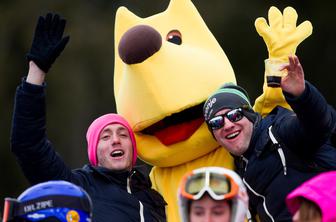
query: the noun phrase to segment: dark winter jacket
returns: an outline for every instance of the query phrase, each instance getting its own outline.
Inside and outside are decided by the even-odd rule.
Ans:
[[[287,101],[291,106],[293,111],[288,110],[277,106],[266,118],[260,119],[255,123],[252,138],[248,150],[240,157],[235,157],[235,164],[239,173],[248,189],[252,213],[257,213],[262,221],[292,221],[291,216],[286,207],[285,200],[287,194],[299,185],[314,176],[319,172],[327,170],[336,169],[336,149],[329,144],[331,133],[335,131],[336,121],[336,117],[335,110],[327,104],[325,100],[315,87],[306,81],[305,91],[299,98],[294,98],[284,92]],[[271,141],[269,133],[270,125],[274,136],[280,144],[280,147]]]
[[[17,88],[14,111],[11,138],[11,146],[12,152],[16,155],[17,160],[29,182],[33,184],[50,180],[65,180],[76,184],[82,187],[88,192],[92,199],[93,203],[93,221],[98,222],[123,221],[165,221],[165,202],[159,193],[152,189],[150,179],[135,168],[130,172],[116,172],[100,167],[94,167],[90,165],[86,165],[80,169],[72,170],[64,163],[62,159],[55,151],[52,145],[46,136],[46,123],[45,86],[38,86],[27,83],[24,79],[21,85]]]

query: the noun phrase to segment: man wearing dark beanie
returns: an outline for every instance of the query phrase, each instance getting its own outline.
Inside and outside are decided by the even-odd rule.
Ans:
[[[212,94],[205,103],[203,109],[204,117],[210,131],[219,144],[229,151],[235,159],[235,167],[248,189],[250,210],[253,215],[258,214],[261,221],[292,221],[291,216],[285,205],[285,198],[288,193],[305,181],[323,171],[336,169],[336,149],[330,143],[330,138],[336,128],[336,113],[314,86],[304,79],[304,74],[301,64],[296,56],[290,56],[288,65],[282,67],[289,73],[281,79],[281,87],[286,100],[291,107],[293,111],[278,106],[263,120],[260,115],[253,111],[248,95],[244,89],[234,84],[226,84]]]
[[[259,114],[255,112],[252,108],[247,92],[243,88],[232,83],[229,83],[224,85],[212,94],[207,100],[204,106],[204,116],[206,120],[214,117],[217,112],[223,109],[233,109],[242,108],[242,112],[243,112],[247,119],[253,123],[255,123],[258,118]]]

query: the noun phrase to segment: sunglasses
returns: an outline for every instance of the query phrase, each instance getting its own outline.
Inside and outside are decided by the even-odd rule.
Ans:
[[[197,200],[201,198],[206,191],[210,195],[212,199],[216,200],[220,200],[229,199],[237,195],[238,191],[238,186],[233,179],[228,175],[215,172],[205,171],[206,172],[192,173],[188,174],[183,177],[181,187],[181,195],[186,198],[192,200]]]
[[[225,121],[224,119],[225,117],[229,120],[234,123],[240,121],[244,116],[242,108],[238,108],[227,112],[227,113],[219,115],[216,116],[207,121],[208,126],[213,130],[216,130],[221,128],[225,125]]]

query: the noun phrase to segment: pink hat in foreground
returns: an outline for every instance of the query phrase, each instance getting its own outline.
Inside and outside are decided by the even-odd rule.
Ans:
[[[321,211],[322,215],[322,222],[336,222],[336,212],[334,209],[336,205],[336,171],[329,172],[323,173],[307,181],[293,191],[287,196],[286,201],[287,206],[290,212],[294,215],[299,208],[301,203],[300,202],[299,197],[305,198],[313,202],[318,205]]]
[[[133,154],[132,165],[134,166],[136,162],[137,156],[137,148],[134,134],[130,126],[126,120],[121,116],[117,114],[111,113],[110,114],[106,114],[98,118],[92,122],[87,131],[86,137],[88,145],[88,155],[91,165],[96,166],[97,166],[98,162],[97,161],[97,147],[99,139],[99,136],[101,132],[107,125],[115,123],[123,125],[128,130],[133,146]]]

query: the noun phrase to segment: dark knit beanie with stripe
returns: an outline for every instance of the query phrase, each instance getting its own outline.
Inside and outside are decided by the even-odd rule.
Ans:
[[[222,86],[209,97],[206,101],[203,107],[203,114],[206,122],[215,116],[216,113],[223,109],[232,109],[241,108],[243,109],[243,113],[246,118],[253,123],[257,120],[258,114],[253,111],[247,92],[243,88],[232,83],[229,83]]]

